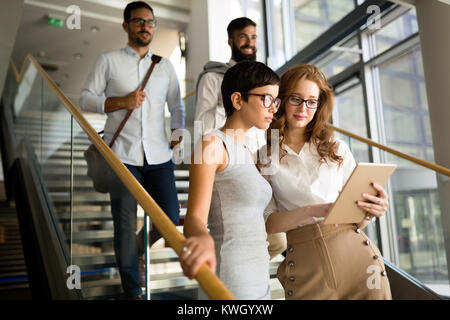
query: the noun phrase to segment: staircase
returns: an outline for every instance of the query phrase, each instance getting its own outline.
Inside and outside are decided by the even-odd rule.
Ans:
[[[31,299],[25,262],[23,251],[17,214],[14,206],[6,202],[0,202],[0,300],[16,300]]]
[[[70,194],[70,158],[71,150],[70,139],[71,125],[69,120],[60,121],[50,120],[41,127],[39,118],[20,118],[15,123],[17,136],[25,135],[32,141],[41,169],[41,173],[68,243],[72,248],[72,264],[80,267],[82,272],[81,283],[83,298],[88,299],[120,299],[123,295],[113,249],[113,225],[110,209],[109,195],[95,192],[91,181],[87,174],[87,166],[82,155],[91,143],[82,130],[72,130],[78,132],[73,139],[73,163],[72,232],[70,228],[71,219],[70,214],[71,199]],[[194,280],[190,280],[183,275],[176,253],[172,248],[165,248],[163,238],[150,248],[150,285],[151,299],[197,299],[199,284]],[[181,210],[179,219],[182,224],[186,213],[189,183],[189,171],[179,166],[175,169],[176,185]],[[271,261],[271,277],[272,299],[284,299],[284,292],[276,277],[276,269],[282,258],[281,256]],[[93,117],[89,121],[98,132],[103,128],[104,118]],[[144,215],[142,208],[138,207],[138,229],[143,225]],[[182,225],[176,227],[182,232]]]

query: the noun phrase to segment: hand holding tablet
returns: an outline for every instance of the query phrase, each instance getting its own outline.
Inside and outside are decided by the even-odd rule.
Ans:
[[[392,164],[358,163],[342,190],[337,199],[331,208],[329,213],[325,219],[323,224],[333,224],[360,223],[366,216],[365,211],[356,204],[357,201],[368,201],[361,196],[364,193],[376,196],[375,189],[370,185],[373,181],[381,186],[385,185],[397,166]]]

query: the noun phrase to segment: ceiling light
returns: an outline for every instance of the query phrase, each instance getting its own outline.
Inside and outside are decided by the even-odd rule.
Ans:
[[[95,33],[99,31],[99,27],[97,26],[92,26],[90,29],[91,32]]]

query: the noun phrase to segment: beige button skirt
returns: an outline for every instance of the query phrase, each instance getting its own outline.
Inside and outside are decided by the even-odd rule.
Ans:
[[[333,299],[388,300],[392,299],[389,283],[380,251],[365,234],[353,224],[333,225],[325,225],[322,223],[310,225],[289,231],[287,235],[287,253],[286,258],[279,266],[277,276],[284,288],[286,299],[318,299],[322,300]]]

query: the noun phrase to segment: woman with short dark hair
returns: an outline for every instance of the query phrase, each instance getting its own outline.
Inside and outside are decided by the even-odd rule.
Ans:
[[[269,126],[281,100],[277,99],[279,77],[269,68],[261,63],[253,61],[243,61],[228,69],[224,76],[221,89],[227,117],[224,127],[205,136],[197,145],[192,157],[193,161],[190,167],[190,181],[188,206],[184,226],[184,232],[187,238],[180,259],[184,273],[190,278],[194,277],[203,263],[207,263],[213,271],[217,268],[218,276],[237,299],[270,299],[269,274],[269,256],[267,248],[267,238],[263,213],[271,198],[272,192],[269,184],[258,172],[251,154],[244,144],[246,132],[254,126],[266,130]]]

